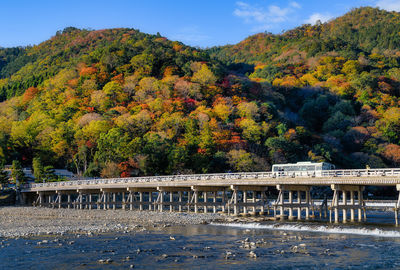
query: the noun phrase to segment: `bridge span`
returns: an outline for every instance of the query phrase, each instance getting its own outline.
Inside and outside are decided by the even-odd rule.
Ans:
[[[81,209],[132,209],[159,211],[183,211],[224,213],[236,215],[274,215],[270,218],[296,220],[328,217],[329,210],[329,221],[339,222],[341,217],[342,222],[366,221],[366,206],[363,196],[364,186],[395,186],[400,192],[400,168],[388,169],[343,170],[336,170],[322,171],[312,173],[304,171],[292,172],[257,172],[235,173],[157,176],[122,178],[113,178],[27,184],[21,190],[25,202],[38,206],[63,207]],[[333,190],[333,196],[329,201],[326,197],[321,204],[314,203],[310,190],[319,186],[327,186]],[[398,214],[400,207],[400,193],[397,203],[393,203],[396,225],[398,225]],[[279,194],[272,201],[268,194],[268,189],[277,189]]]

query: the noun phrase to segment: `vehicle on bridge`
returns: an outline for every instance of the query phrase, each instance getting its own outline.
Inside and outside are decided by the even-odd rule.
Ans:
[[[275,164],[271,167],[275,177],[280,176],[285,176],[289,175],[294,177],[297,176],[322,176],[322,171],[329,170],[335,170],[335,165],[325,162],[315,163],[307,161],[309,162],[300,162],[289,164]]]

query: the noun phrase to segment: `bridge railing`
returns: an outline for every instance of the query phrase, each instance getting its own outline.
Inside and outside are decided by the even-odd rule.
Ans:
[[[57,187],[80,186],[94,185],[105,184],[117,184],[140,183],[160,182],[187,181],[205,181],[210,180],[233,179],[237,179],[272,178],[272,172],[251,172],[249,173],[230,173],[208,174],[180,175],[155,176],[141,177],[113,178],[92,179],[88,180],[77,180],[58,182],[36,183],[30,183],[25,185],[24,188],[51,187]]]
[[[162,182],[170,182],[177,181],[181,182],[188,181],[210,181],[215,180],[260,179],[287,178],[294,178],[299,177],[303,178],[322,177],[353,177],[400,176],[400,168],[392,168],[388,169],[372,169],[350,170],[339,170],[313,171],[278,172],[253,172],[231,173],[202,174],[184,175],[151,176],[143,177],[113,178],[107,178],[84,180],[77,180],[58,182],[36,183],[25,184],[24,189],[47,187],[90,186],[105,184],[120,184],[139,183]]]

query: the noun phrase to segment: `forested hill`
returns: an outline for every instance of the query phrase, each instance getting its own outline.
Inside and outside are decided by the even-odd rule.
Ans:
[[[400,13],[396,12],[389,12],[375,8],[367,7],[353,10],[343,16],[324,24],[318,23],[314,25],[307,24],[286,32],[280,35],[276,35],[268,33],[260,33],[252,36],[235,45],[231,45],[211,48],[209,51],[211,55],[222,60],[227,63],[242,63],[257,64],[269,62],[282,63],[290,62],[293,63],[298,63],[323,55],[338,55],[350,59],[357,59],[361,54],[368,55],[372,53],[380,53],[390,57],[398,58],[400,51]]]
[[[8,164],[15,159],[30,167],[34,158],[45,165],[68,168],[84,176],[118,176],[239,171],[264,171],[270,169],[271,164],[309,160],[331,162],[342,168],[383,167],[400,166],[400,68],[397,49],[399,14],[368,8],[355,10],[329,23],[312,26],[306,25],[280,35],[258,34],[236,45],[202,50],[169,40],[159,35],[148,35],[133,29],[111,29],[94,31],[66,28],[47,41],[33,47],[0,49],[0,98],[5,101],[0,103],[0,162]]]
[[[69,27],[59,32],[53,37],[37,46],[24,48],[14,48],[0,49],[0,98],[4,99],[23,94],[27,88],[42,84],[45,80],[55,76],[61,69],[75,69],[80,63],[88,66],[95,65],[99,68],[99,76],[103,76],[103,83],[117,74],[133,73],[137,66],[145,70],[146,75],[160,77],[167,67],[174,68],[174,72],[182,76],[190,72],[190,61],[208,61],[208,53],[192,48],[178,42],[172,42],[158,35],[145,34],[133,29],[112,29],[93,31],[77,29],[73,27]],[[135,59],[131,59],[135,56],[139,56]]]

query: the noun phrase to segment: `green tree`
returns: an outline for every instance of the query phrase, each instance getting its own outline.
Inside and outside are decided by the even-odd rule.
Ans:
[[[251,154],[242,149],[238,150],[233,150],[229,151],[227,155],[228,159],[228,162],[235,171],[242,172],[252,171],[254,166],[254,162],[251,157]]]
[[[258,109],[258,105],[254,102],[241,102],[237,107],[239,116],[242,117],[253,119],[255,119],[258,113],[259,107]]]
[[[133,153],[130,153],[128,145],[129,141],[129,137],[123,133],[121,129],[117,128],[113,128],[106,133],[101,134],[98,143],[98,149],[95,155],[95,160],[99,161],[102,165],[108,162],[120,162],[129,158]]]
[[[130,61],[132,66],[135,71],[141,74],[146,75],[150,75],[152,72],[155,59],[154,55],[150,54],[142,53],[144,54],[135,55],[137,56],[132,57],[131,61]]]
[[[311,128],[318,131],[322,128],[323,123],[325,122],[329,115],[328,108],[329,110],[329,104],[328,97],[324,95],[319,96],[316,100],[310,100],[304,104],[299,113],[300,115],[303,119],[308,125]]]
[[[52,166],[45,166],[43,169],[43,178],[44,182],[51,182],[58,181],[58,177],[55,173],[54,167]]]
[[[112,81],[108,83],[103,87],[103,92],[108,96],[109,96],[114,99],[115,99],[118,94],[122,91],[122,86],[118,83],[114,81]]]
[[[248,119],[246,118],[242,120],[239,125],[240,127],[243,131],[243,137],[247,140],[253,142],[259,142],[261,137],[262,133],[261,127],[252,119]]]
[[[35,179],[35,182],[42,182],[44,174],[44,168],[42,163],[39,157],[34,157],[32,161],[33,174]]]
[[[302,146],[293,142],[288,141],[286,138],[282,137],[271,137],[266,140],[265,145],[265,146],[269,148],[270,155],[274,162],[278,163],[285,162],[295,162],[295,161],[303,158],[302,154],[303,152]]]
[[[171,150],[171,142],[163,136],[157,133],[150,132],[144,135],[143,142],[144,140],[143,146],[142,153],[145,154],[145,166],[140,168],[142,169],[146,175],[157,174],[164,174],[168,167],[168,157]]]
[[[376,124],[383,133],[390,141],[391,142],[398,144],[400,144],[400,108],[392,107],[394,108],[390,108],[383,114],[383,118],[376,123]]]
[[[27,179],[23,171],[21,164],[18,160],[14,160],[12,163],[11,172],[11,176],[12,180],[16,185],[18,187],[21,185],[26,183]]]
[[[342,70],[343,73],[349,76],[354,76],[360,73],[361,69],[359,62],[355,60],[349,60],[345,63],[344,64]]]
[[[204,86],[211,85],[215,84],[215,83],[217,80],[216,76],[213,73],[208,67],[206,64],[201,65],[201,69],[194,73],[192,79],[193,82],[197,82]]]

